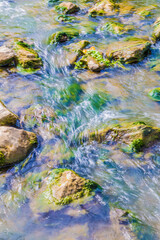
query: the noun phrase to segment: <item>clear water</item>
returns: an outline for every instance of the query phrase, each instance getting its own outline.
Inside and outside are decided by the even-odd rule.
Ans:
[[[43,60],[44,66],[42,70],[34,74],[23,75],[19,73],[11,73],[6,70],[0,70],[0,97],[7,107],[20,116],[22,121],[25,113],[31,106],[40,107],[50,107],[59,115],[56,124],[57,129],[62,123],[66,127],[65,131],[61,129],[60,138],[52,133],[50,123],[45,122],[39,127],[34,126],[33,122],[22,126],[26,129],[38,133],[39,139],[39,147],[23,162],[18,164],[5,172],[1,172],[0,179],[0,239],[8,240],[19,239],[31,240],[48,239],[83,239],[118,239],[109,234],[108,228],[109,224],[109,202],[118,202],[123,207],[131,210],[145,223],[154,228],[156,236],[143,235],[138,239],[160,239],[160,145],[158,144],[145,151],[143,155],[127,155],[111,147],[94,143],[77,146],[75,140],[78,133],[90,126],[96,126],[101,123],[116,123],[120,120],[141,120],[160,128],[160,104],[148,99],[147,92],[154,87],[160,87],[160,77],[158,73],[150,70],[147,64],[160,57],[160,43],[154,46],[150,55],[141,63],[130,66],[128,71],[116,68],[107,70],[97,74],[86,71],[76,71],[65,66],[67,61],[61,46],[47,46],[46,41],[49,35],[59,29],[75,27],[83,32],[78,39],[89,39],[95,47],[104,49],[107,43],[118,40],[118,38],[111,35],[106,36],[99,31],[99,27],[106,19],[88,19],[86,12],[93,2],[77,1],[83,10],[78,15],[79,22],[70,24],[59,23],[55,19],[57,15],[45,0],[10,0],[0,0],[0,44],[14,37],[22,37],[34,42],[35,46]],[[38,172],[55,168],[56,167],[71,168],[82,176],[95,181],[103,187],[103,196],[96,197],[95,203],[77,207],[73,209],[69,206],[59,211],[42,214],[35,216],[30,209],[28,202],[21,205],[14,199],[8,198],[8,205],[3,196],[15,185],[22,191],[21,186],[22,177],[29,172]],[[136,35],[148,35],[152,33],[151,25],[160,13],[158,6],[156,12],[152,17],[143,20],[127,18],[120,18],[124,22],[134,23],[138,29]],[[83,89],[74,102],[71,98],[65,103],[60,94],[73,84],[78,84]],[[59,143],[66,147],[68,152],[73,150],[74,156],[69,162],[58,147],[56,154],[54,150]],[[138,6],[143,6],[151,4],[160,4],[160,0],[148,1],[132,1]],[[112,99],[101,105],[101,100],[105,101],[103,93],[112,94]],[[95,33],[89,34],[92,28],[96,29]]]

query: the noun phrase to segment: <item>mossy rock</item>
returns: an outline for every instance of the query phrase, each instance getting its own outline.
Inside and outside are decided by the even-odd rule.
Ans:
[[[94,182],[85,179],[81,177],[73,171],[68,169],[53,169],[49,174],[43,181],[42,185],[31,200],[30,206],[34,213],[46,212],[50,210],[55,210],[59,208],[61,206],[72,203],[77,204],[81,202],[82,203],[88,200],[95,195],[95,191],[98,187],[100,189],[99,185]]]
[[[120,15],[124,16],[122,15],[128,15],[134,13],[135,9],[135,6],[133,5],[131,5],[127,2],[123,2],[119,3],[119,15],[122,16]]]
[[[101,28],[102,31],[107,32],[111,32],[109,33],[120,35],[125,34],[134,29],[134,27],[130,25],[126,25],[119,22],[110,21],[110,22],[105,23]]]
[[[62,22],[69,23],[77,21],[77,18],[72,16],[69,16],[64,14],[60,14],[57,18],[56,16],[56,20],[59,22]]]
[[[153,35],[152,35],[155,40],[159,40],[160,38],[160,18],[158,18],[155,22],[153,26]]]
[[[18,119],[19,119],[17,115],[13,113],[9,110],[7,108],[4,104],[4,103],[0,101],[0,114],[1,112],[0,117],[0,126],[15,126]]]
[[[92,141],[98,141],[99,143],[104,142],[114,143],[118,144],[121,148],[123,151],[124,147],[122,146],[126,146],[126,150],[128,147],[128,152],[139,152],[148,147],[149,147],[155,143],[155,142],[160,141],[160,129],[158,128],[152,127],[147,125],[142,122],[138,122],[136,123],[124,123],[120,125],[114,126],[109,126],[101,128],[99,128],[93,131],[94,130],[87,130],[83,132],[79,135],[79,139],[80,143],[87,141],[91,142]]]
[[[151,90],[148,95],[152,100],[156,101],[160,101],[160,88],[156,88],[152,90]]]
[[[61,3],[55,7],[56,11],[66,14],[72,14],[78,12],[80,9],[77,5],[71,2],[63,2]]]
[[[76,43],[72,43],[64,47],[64,49],[68,52],[66,53],[67,59],[68,59],[70,64],[73,65],[75,65],[73,64],[77,61],[78,57],[79,57],[83,54],[82,51],[84,48],[90,44],[90,42],[86,40],[82,40]]]
[[[35,134],[34,133],[25,131],[21,129],[17,129],[12,127],[1,126],[0,129],[0,167],[2,168],[13,164],[20,161],[24,160],[37,144],[37,138]]]
[[[144,18],[148,16],[152,15],[153,10],[157,9],[157,5],[148,5],[150,6],[146,6],[138,8],[135,12],[135,14],[139,15],[139,16]]]
[[[32,48],[32,46],[22,40],[18,40],[20,41],[16,41],[14,45],[14,49],[16,53],[16,55],[17,61],[19,66],[27,70],[31,70],[30,71],[38,69],[42,66],[42,60],[39,56],[37,52]]]
[[[103,0],[99,2],[98,2],[90,9],[89,10],[89,15],[93,17],[100,16],[108,16],[115,15],[117,12],[119,7],[118,4],[111,0]]]
[[[69,29],[68,30],[62,31],[57,32],[52,34],[49,38],[48,42],[49,44],[53,44],[62,43],[70,40],[74,38],[74,37],[78,37],[79,36],[79,32],[77,30],[71,29],[73,30]]]
[[[147,54],[150,49],[151,43],[150,41],[144,38],[139,38],[129,37],[131,38],[127,38],[122,41],[115,42],[108,45],[107,47],[106,56],[110,59],[118,60],[122,62],[128,63],[132,63],[141,61]]]

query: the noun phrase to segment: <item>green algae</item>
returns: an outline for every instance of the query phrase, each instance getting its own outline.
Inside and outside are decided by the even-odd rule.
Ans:
[[[57,17],[56,18],[57,21],[62,22],[67,22],[65,23],[73,22],[77,21],[77,18],[72,16],[68,16],[64,14],[62,14]]]
[[[148,95],[152,100],[156,101],[160,101],[160,88],[156,88],[152,90],[148,93]]]
[[[131,144],[131,149],[134,150],[132,151],[137,153],[141,151],[144,146],[145,145],[143,140],[141,139],[137,139],[133,140],[133,142]]]
[[[60,5],[56,6],[55,5],[55,9],[58,13],[62,13],[66,11],[64,10],[67,10],[67,8],[63,6],[58,6]]]
[[[127,33],[135,28],[132,26],[126,25],[119,22],[110,21],[110,22],[105,23],[101,28],[102,31],[106,31],[112,33],[112,34],[116,34],[121,35]]]

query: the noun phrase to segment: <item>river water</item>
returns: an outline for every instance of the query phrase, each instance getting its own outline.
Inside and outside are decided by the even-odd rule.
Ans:
[[[29,41],[33,42],[44,64],[43,68],[36,73],[30,74],[17,73],[6,70],[0,70],[0,98],[10,110],[19,115],[21,120],[20,124],[27,130],[37,132],[39,139],[39,145],[25,161],[0,174],[0,239],[10,240],[70,239],[86,240],[99,239],[119,239],[113,236],[109,236],[107,229],[109,219],[108,214],[108,202],[118,202],[121,207],[132,210],[138,218],[155,230],[155,236],[141,234],[137,239],[160,239],[160,145],[158,144],[147,150],[142,154],[126,154],[119,151],[110,146],[94,143],[77,146],[75,139],[78,133],[89,127],[105,123],[117,123],[121,121],[144,121],[149,124],[160,127],[160,104],[152,101],[147,95],[149,91],[155,87],[160,87],[160,75],[150,69],[149,64],[160,57],[160,42],[153,46],[151,54],[140,63],[127,66],[128,70],[116,68],[104,70],[98,74],[83,70],[74,70],[67,67],[67,61],[61,46],[48,46],[46,42],[50,34],[60,29],[73,28],[81,30],[80,39],[85,39],[91,41],[93,45],[100,49],[105,49],[106,44],[117,40],[122,37],[107,35],[99,31],[101,24],[106,21],[105,18],[92,19],[86,14],[88,9],[94,3],[87,1],[77,1],[83,10],[78,15],[78,22],[67,24],[58,22],[53,7],[48,5],[46,0],[9,0],[0,0],[0,46],[8,39],[17,37],[25,38]],[[33,214],[29,207],[28,202],[21,204],[10,194],[10,190],[14,185],[18,186],[18,190],[21,195],[21,178],[30,172],[39,172],[55,168],[59,167],[72,169],[82,176],[95,181],[103,187],[103,199],[100,195],[96,200],[98,207],[93,205],[79,206],[73,209],[69,206],[60,211],[43,214],[38,217]],[[143,0],[132,2],[138,6],[157,4],[157,8],[153,16],[143,19],[122,17],[123,22],[134,24],[137,29],[136,35],[150,35],[152,31],[151,25],[160,13],[160,0]],[[59,138],[51,131],[54,123],[48,119],[38,124],[33,116],[35,113],[32,109],[41,109],[47,108],[46,118],[52,110],[57,113],[58,119],[55,124],[60,134]],[[80,92],[74,97],[67,92],[70,86],[80,86]],[[28,109],[32,110],[30,120],[24,121]],[[110,97],[106,97],[108,93]]]

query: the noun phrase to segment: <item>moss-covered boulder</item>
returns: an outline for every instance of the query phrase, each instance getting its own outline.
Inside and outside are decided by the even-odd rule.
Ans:
[[[18,121],[18,116],[13,113],[9,110],[7,108],[4,104],[4,103],[0,101],[0,126],[12,126],[16,125],[17,119]]]
[[[37,192],[35,194],[34,198],[31,199],[31,205],[30,203],[31,209],[35,212],[33,213],[45,212],[56,209],[58,205],[65,205],[73,202],[74,203],[83,203],[83,201],[88,200],[95,194],[95,191],[99,186],[95,183],[89,180],[87,180],[81,177],[73,171],[68,169],[54,169],[43,181],[41,186]]]
[[[14,64],[16,59],[15,56],[15,52],[11,49],[5,46],[1,46],[0,49],[0,67],[9,66],[13,65]]]
[[[14,47],[14,51],[15,49],[17,61],[19,66],[25,69],[31,69],[29,70],[35,69],[39,69],[42,65],[42,61],[38,54],[30,45],[25,42],[21,40],[20,41],[16,41]]]
[[[90,9],[89,10],[89,15],[93,17],[100,16],[108,16],[116,14],[118,10],[118,5],[111,0],[103,0],[99,2],[98,2]]]
[[[66,53],[67,59],[68,59],[70,64],[72,65],[77,61],[78,57],[79,57],[83,54],[82,51],[86,46],[90,44],[90,42],[86,40],[82,40],[76,43],[73,43],[66,46],[63,48],[68,52]]]
[[[151,43],[149,40],[141,38],[127,38],[123,41],[115,42],[108,45],[107,48],[106,55],[109,59],[120,60],[121,62],[130,63],[138,62],[142,60],[147,54],[150,48],[151,44]]]
[[[80,134],[79,139],[82,144],[85,141],[98,141],[99,143],[104,142],[115,143],[119,144],[122,149],[124,146],[124,150],[134,152],[139,152],[145,148],[146,148],[152,145],[157,141],[160,141],[160,129],[158,128],[153,127],[149,126],[142,122],[138,122],[136,123],[124,123],[120,125],[114,126],[109,126],[97,129],[98,130],[87,130]]]
[[[125,34],[134,29],[134,27],[130,25],[126,25],[119,22],[112,21],[108,21],[110,22],[105,23],[101,28],[102,31],[107,32],[111,32],[109,33],[120,35]]]
[[[109,65],[109,61],[108,60],[103,58],[103,54],[96,50],[95,49],[94,47],[89,48],[91,49],[87,49],[83,51],[83,55],[82,57],[79,61],[75,63],[76,67],[76,69],[86,69],[90,70],[94,72],[99,72],[103,69]]]
[[[144,18],[148,16],[152,15],[153,10],[154,10],[158,7],[155,5],[148,5],[150,6],[146,6],[138,8],[135,12],[135,14],[139,15],[139,16]]]
[[[57,6],[55,7],[56,11],[60,12],[59,11],[65,14],[72,14],[78,12],[80,9],[77,5],[71,2],[63,2],[61,3]]]
[[[76,30],[72,29],[68,29],[64,31],[59,31],[55,33],[52,34],[49,38],[48,43],[51,44],[62,43],[70,40],[75,37],[78,37],[79,36],[79,32]]]
[[[153,26],[154,27],[153,30],[153,37],[155,40],[159,40],[160,38],[160,16],[155,22]]]
[[[24,160],[27,156],[33,149],[36,146],[37,142],[37,138],[35,134],[34,133],[25,131],[21,129],[17,129],[12,127],[1,126],[0,129],[0,167],[4,167],[20,161]]]
[[[150,91],[148,95],[152,100],[156,101],[160,101],[160,88],[154,88],[154,89]]]

